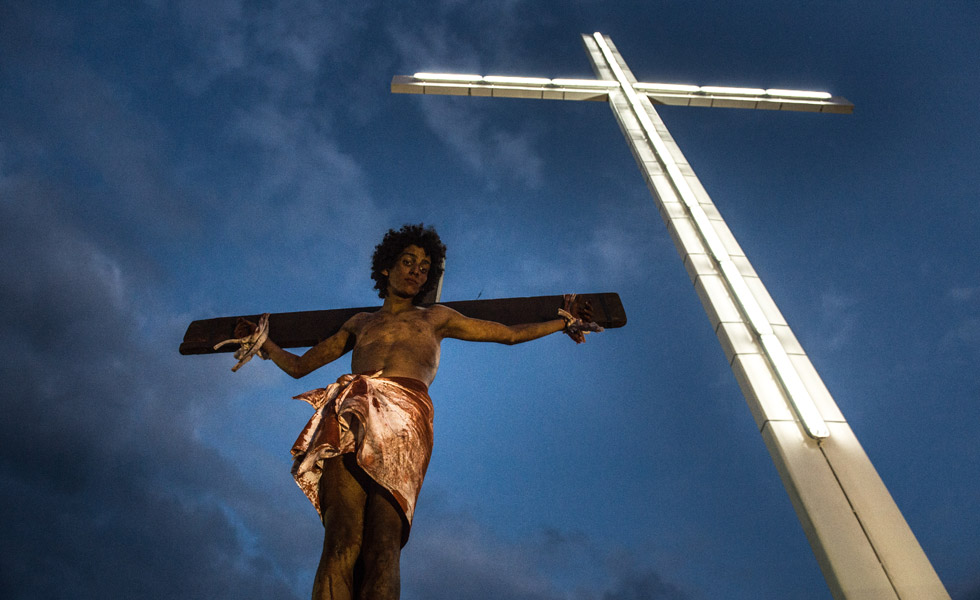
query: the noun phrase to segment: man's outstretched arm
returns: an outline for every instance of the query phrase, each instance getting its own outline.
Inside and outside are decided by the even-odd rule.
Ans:
[[[295,378],[299,378],[341,357],[345,352],[351,330],[350,325],[353,318],[342,326],[338,332],[319,343],[300,356],[283,349],[270,338],[266,339],[261,348],[262,352],[286,373]],[[257,326],[246,319],[241,319],[235,330],[236,336],[248,335]]]
[[[496,322],[467,317],[447,306],[437,305],[430,308],[440,311],[443,318],[439,330],[441,337],[473,341],[502,343],[510,345],[530,341],[560,331],[566,331],[567,322],[563,317],[543,322],[506,325]],[[571,306],[573,316],[590,322],[592,315],[591,308],[586,304]]]

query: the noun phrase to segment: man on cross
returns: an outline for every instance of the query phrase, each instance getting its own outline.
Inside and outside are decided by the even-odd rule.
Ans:
[[[563,330],[578,342],[584,341],[584,331],[596,330],[588,303],[567,302],[560,318],[543,322],[509,325],[467,317],[444,305],[417,306],[441,277],[445,248],[434,229],[420,224],[389,230],[375,250],[372,262],[372,277],[384,303],[378,311],[357,313],[339,331],[299,356],[282,349],[268,337],[261,344],[261,352],[287,373],[297,379],[337,359],[352,347],[351,375],[343,375],[335,384],[297,396],[317,409],[293,447],[293,476],[320,514],[325,530],[324,545],[313,588],[313,599],[383,600],[399,598],[399,553],[407,541],[416,502],[432,449],[432,404],[427,392],[438,368],[442,338],[513,344],[529,341]],[[234,334],[242,338],[255,334],[256,325],[241,319]]]

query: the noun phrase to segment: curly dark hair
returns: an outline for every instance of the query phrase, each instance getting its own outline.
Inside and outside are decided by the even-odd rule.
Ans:
[[[398,231],[391,229],[386,233],[381,243],[376,246],[372,259],[372,271],[371,275],[380,298],[386,298],[388,277],[382,274],[382,271],[391,269],[402,252],[410,245],[415,245],[423,249],[432,261],[427,279],[413,300],[413,304],[419,304],[422,300],[437,284],[443,272],[443,262],[445,258],[446,248],[433,227],[426,227],[421,223],[417,225],[404,224]]]

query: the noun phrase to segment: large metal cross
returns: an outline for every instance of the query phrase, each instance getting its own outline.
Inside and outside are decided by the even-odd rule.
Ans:
[[[598,80],[591,80],[425,73],[393,77],[392,92],[522,98],[607,101],[620,125],[721,344],[785,486],[835,599],[929,599],[949,596],[890,495],[816,371],[654,108],[654,104],[850,113],[854,105],[824,92],[683,85],[637,82],[609,37],[597,33],[582,36]]]

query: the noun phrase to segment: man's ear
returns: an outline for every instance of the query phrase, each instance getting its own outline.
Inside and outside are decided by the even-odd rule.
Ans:
[[[386,277],[390,276],[389,275],[389,270],[387,269],[385,269],[381,271],[381,274]]]

